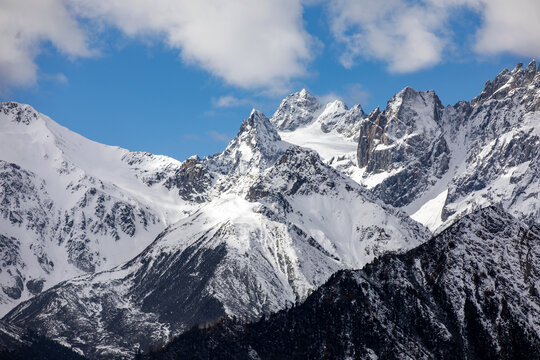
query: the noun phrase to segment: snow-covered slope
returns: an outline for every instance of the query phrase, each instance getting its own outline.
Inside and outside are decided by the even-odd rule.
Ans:
[[[69,343],[91,356],[112,356],[129,353],[135,343],[145,348],[149,343],[162,342],[168,336],[196,323],[212,322],[224,315],[233,315],[252,319],[281,309],[303,299],[337,270],[345,268],[360,268],[375,257],[390,251],[401,251],[414,247],[427,239],[429,232],[405,214],[374,200],[368,192],[359,185],[323,163],[317,153],[284,143],[267,118],[259,112],[253,111],[249,118],[244,121],[237,136],[222,154],[197,160],[198,173],[205,174],[211,183],[201,195],[204,200],[197,211],[167,228],[145,251],[131,261],[110,271],[80,277],[63,283],[24,303],[8,314],[7,319],[17,324],[39,328],[50,337]]]
[[[387,254],[361,270],[339,272],[310,296],[305,302],[286,311],[282,311],[258,322],[248,324],[238,321],[225,319],[212,327],[193,329],[183,334],[161,349],[143,358],[154,359],[186,358],[213,359],[217,353],[223,359],[494,359],[538,359],[540,352],[540,233],[538,227],[530,227],[514,218],[499,207],[489,207],[475,212],[459,220],[443,232],[424,244],[404,254]]]
[[[290,95],[284,99],[270,120],[277,128],[282,139],[290,143],[316,151],[325,162],[360,183],[362,172],[357,166],[356,153],[358,146],[359,131],[361,120],[366,117],[360,105],[356,105],[350,109],[341,101],[337,100],[328,104],[324,107],[320,105],[314,96],[306,90],[301,91]]]
[[[1,103],[0,108],[0,259],[0,313],[4,313],[16,304],[61,281],[83,273],[107,269],[127,261],[138,254],[169,224],[185,216],[195,205],[182,199],[174,186],[165,186],[170,177],[183,166],[180,162],[164,156],[130,152],[121,148],[102,145],[86,139],[62,127],[29,106],[15,103]]]

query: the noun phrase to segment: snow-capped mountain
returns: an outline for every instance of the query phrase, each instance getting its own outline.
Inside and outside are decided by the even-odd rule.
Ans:
[[[16,324],[38,328],[49,337],[68,343],[90,356],[128,356],[138,343],[144,350],[148,344],[165,341],[169,336],[197,323],[211,322],[224,315],[237,316],[252,319],[277,311],[303,299],[337,270],[347,268],[360,268],[375,257],[390,251],[401,251],[418,245],[428,238],[428,232],[405,214],[374,200],[367,190],[322,162],[315,152],[290,145],[282,141],[267,117],[254,110],[243,123],[238,134],[223,153],[200,160],[193,159],[200,168],[196,174],[205,174],[209,182],[205,192],[197,192],[203,201],[198,210],[164,230],[149,247],[128,263],[111,270],[81,277],[62,283],[24,303],[8,314],[6,319]]]
[[[251,324],[239,321],[224,319],[212,327],[193,329],[183,334],[162,349],[148,355],[147,359],[193,358],[202,359],[435,359],[538,359],[540,352],[540,228],[530,227],[509,215],[500,207],[489,207],[473,213],[459,220],[433,239],[404,254],[387,254],[361,270],[339,272],[310,296],[304,303]]]
[[[384,110],[377,108],[367,115],[359,105],[349,108],[339,100],[323,106],[306,89],[286,97],[270,119],[255,109],[241,125],[239,132],[222,153],[203,158],[194,156],[182,162],[165,157],[98,144],[67,130],[25,104],[2,103],[0,111],[0,311],[9,312],[5,320],[22,327],[34,327],[47,336],[74,347],[90,357],[130,357],[135,349],[162,342],[194,324],[212,323],[224,315],[253,320],[300,302],[340,269],[358,269],[389,252],[402,252],[424,243],[431,234],[420,223],[437,233],[448,234],[454,222],[478,208],[497,203],[499,207],[487,211],[495,224],[507,220],[510,233],[504,235],[485,224],[488,238],[519,235],[525,221],[535,238],[540,215],[540,74],[533,61],[525,70],[520,64],[512,71],[505,70],[472,101],[444,107],[434,92],[406,88],[392,97]],[[452,235],[466,242],[470,232]],[[401,267],[396,278],[414,269]],[[476,212],[476,221],[483,222],[482,212]],[[435,243],[451,240],[442,234]],[[426,306],[437,303],[428,296]]]
[[[2,314],[18,303],[62,281],[84,273],[107,269],[123,263],[140,253],[167,225],[185,216],[196,203],[182,199],[174,183],[174,175],[183,170],[183,164],[171,158],[144,153],[133,153],[121,148],[102,145],[86,139],[62,127],[29,106],[15,103],[1,103],[0,111],[0,310]]]
[[[470,102],[462,101],[452,106],[443,106],[434,91],[418,91],[407,87],[392,97],[384,110],[377,108],[367,116],[356,106],[347,111],[345,105],[338,102],[328,104],[321,115],[321,106],[307,105],[298,99],[311,97],[304,91],[290,96],[284,100],[271,121],[280,126],[286,118],[288,124],[298,124],[294,126],[281,127],[280,135],[285,141],[317,151],[327,163],[361,184],[386,203],[401,208],[418,221],[429,227],[433,231],[439,231],[460,216],[478,207],[501,202],[512,214],[532,224],[540,222],[540,184],[539,179],[540,139],[540,72],[533,61],[524,69],[521,63],[512,71],[505,70],[492,82],[488,81],[482,93]],[[331,112],[332,124],[347,124],[345,132],[323,126],[327,111]]]
[[[530,224],[540,223],[540,158],[540,69],[535,71],[537,64],[533,61],[524,69],[519,63],[513,71],[504,70],[493,82],[488,82],[483,92],[471,102],[470,108],[465,104],[459,104],[446,115],[443,120],[450,136],[456,136],[464,144],[462,152],[463,160],[456,165],[448,190],[447,197],[441,212],[441,220],[446,222],[476,207],[499,202],[514,215]],[[465,123],[459,123],[459,119],[465,119]],[[454,111],[460,115],[454,116]]]

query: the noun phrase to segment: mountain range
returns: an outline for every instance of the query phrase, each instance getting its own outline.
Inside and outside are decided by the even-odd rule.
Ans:
[[[99,144],[66,129],[28,105],[11,102],[0,104],[0,309],[7,325],[33,329],[89,358],[131,358],[138,350],[176,338],[163,354],[184,354],[196,344],[231,358],[283,358],[275,349],[294,349],[315,358],[362,358],[373,356],[396,358],[408,353],[411,358],[492,356],[512,359],[539,348],[538,224],[540,220],[540,72],[535,62],[502,72],[472,101],[443,106],[435,92],[405,88],[392,97],[385,108],[365,113],[359,104],[349,108],[339,100],[324,106],[306,90],[287,96],[270,119],[255,109],[242,123],[236,136],[222,153],[202,158],[194,156],[181,162],[171,158]]]

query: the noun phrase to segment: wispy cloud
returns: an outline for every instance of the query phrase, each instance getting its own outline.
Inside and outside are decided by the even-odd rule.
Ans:
[[[214,130],[211,130],[207,132],[207,135],[212,139],[219,142],[228,143],[231,139],[233,137],[228,134],[219,132]]]
[[[62,84],[67,84],[69,81],[65,74],[61,73],[58,73],[54,74],[42,74],[41,73],[40,78],[47,81],[51,81],[56,82]]]
[[[355,104],[359,104],[365,106],[369,103],[371,96],[370,92],[365,89],[360,83],[354,83],[352,84],[347,84],[346,89],[345,102],[352,105]]]
[[[339,91],[334,91],[324,94],[317,96],[321,104],[326,104],[338,100],[345,102],[348,106],[352,106],[358,104],[362,106],[366,106],[369,101],[371,94],[359,83],[352,83],[344,86],[343,90]]]
[[[226,95],[212,100],[212,102],[214,107],[225,108],[242,106],[243,105],[250,104],[252,101],[248,99],[240,99],[232,95]]]
[[[205,135],[193,134],[183,134],[182,137],[183,140],[195,142],[210,142],[210,141],[214,142],[227,143],[231,140],[233,136],[229,134],[220,132],[215,130],[208,130]]]
[[[324,105],[337,100],[344,101],[343,96],[335,92],[329,92],[329,93],[318,95],[316,96],[320,103]]]

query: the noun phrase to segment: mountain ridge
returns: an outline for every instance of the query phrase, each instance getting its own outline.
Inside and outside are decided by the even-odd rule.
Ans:
[[[160,350],[147,354],[144,359],[164,359],[173,356],[188,356],[200,359],[214,358],[218,359],[343,358],[423,358],[531,359],[538,358],[540,339],[537,260],[540,255],[540,234],[538,228],[529,228],[498,207],[488,207],[467,215],[427,242],[403,254],[387,254],[360,270],[343,270],[335,274],[303,303],[252,323],[224,319],[213,326],[194,328],[177,337]],[[507,252],[503,260],[498,257]]]
[[[4,156],[0,161],[0,244],[2,251],[0,282],[5,319],[22,326],[30,326],[93,357],[129,357],[135,348],[161,342],[197,323],[210,323],[223,316],[236,316],[254,320],[302,301],[339,269],[359,269],[388,252],[404,252],[428,240],[429,233],[419,222],[438,234],[477,209],[496,203],[533,228],[539,217],[540,123],[540,77],[531,64],[501,73],[474,101],[443,107],[434,91],[416,91],[408,86],[391,98],[384,110],[377,109],[366,115],[359,104],[350,108],[338,100],[323,107],[306,89],[287,97],[270,119],[254,108],[224,152],[202,158],[195,156],[181,162],[162,156],[100,145],[73,133],[25,105],[6,103],[0,104],[1,149]],[[110,259],[118,251],[123,256]]]

